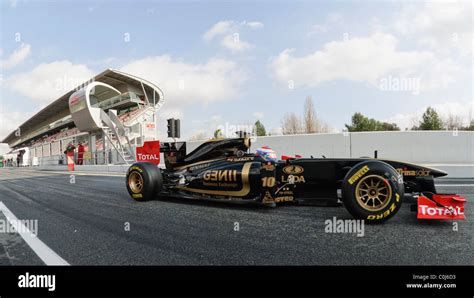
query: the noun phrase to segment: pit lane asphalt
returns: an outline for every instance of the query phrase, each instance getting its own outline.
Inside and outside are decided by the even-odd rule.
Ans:
[[[359,237],[354,234],[337,234],[325,233],[325,221],[334,217],[341,219],[351,219],[349,213],[342,207],[286,206],[272,208],[170,199],[141,202],[136,202],[130,198],[125,188],[124,177],[117,176],[75,175],[75,184],[70,184],[70,173],[56,173],[23,169],[0,169],[0,199],[18,219],[38,219],[38,237],[55,252],[72,265],[216,265],[449,265],[474,265],[474,179],[439,179],[435,183],[446,186],[437,187],[439,192],[458,193],[466,197],[466,220],[458,222],[458,231],[453,231],[453,222],[418,221],[408,202],[404,204],[396,216],[384,224],[376,225],[365,225],[365,236]],[[17,264],[43,264],[17,234],[0,233],[0,265]],[[240,231],[234,231],[235,223],[239,223]],[[130,231],[125,230],[129,224]]]

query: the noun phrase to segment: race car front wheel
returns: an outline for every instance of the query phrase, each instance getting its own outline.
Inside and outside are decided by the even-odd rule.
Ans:
[[[368,223],[377,223],[382,222],[390,218],[396,214],[401,206],[404,193],[404,187],[401,175],[390,165],[381,161],[374,160],[364,161],[354,166],[347,174],[344,179],[342,187],[342,195],[344,204],[348,211],[357,219],[364,219]]]
[[[128,169],[126,177],[126,183],[127,189],[129,193],[132,198],[138,201],[143,201],[152,199],[156,197],[161,190],[163,184],[163,180],[162,175],[160,169],[156,166],[152,164],[148,163],[135,163]]]

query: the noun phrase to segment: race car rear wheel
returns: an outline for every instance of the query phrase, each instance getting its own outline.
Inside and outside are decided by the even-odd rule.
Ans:
[[[163,182],[162,175],[160,169],[156,166],[152,164],[148,163],[135,163],[128,169],[126,177],[126,183],[127,189],[131,197],[138,201],[142,201],[149,200],[155,198],[162,188]]]
[[[344,204],[348,211],[357,219],[363,219],[370,223],[377,223],[382,222],[390,218],[396,214],[401,206],[404,193],[404,187],[402,178],[398,172],[390,165],[381,161],[374,160],[364,161],[354,166],[347,174],[344,179],[342,186],[342,196]]]

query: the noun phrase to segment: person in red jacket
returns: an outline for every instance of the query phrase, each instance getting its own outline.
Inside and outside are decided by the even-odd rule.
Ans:
[[[83,163],[84,147],[82,143],[83,142],[79,142],[79,144],[77,148],[78,150],[78,154],[77,163],[78,165],[82,165]]]

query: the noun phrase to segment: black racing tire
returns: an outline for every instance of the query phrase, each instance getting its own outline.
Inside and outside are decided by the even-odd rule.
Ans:
[[[364,220],[368,223],[380,223],[386,221],[397,213],[401,206],[404,195],[404,190],[403,177],[390,165],[384,162],[376,160],[371,160],[358,163],[346,174],[342,184],[342,196],[345,207],[354,218]]]
[[[150,163],[141,162],[143,163],[135,163],[128,169],[126,177],[126,186],[129,193],[131,197],[137,201],[145,201],[153,199],[157,197],[163,186],[163,179],[161,171],[157,166]]]

